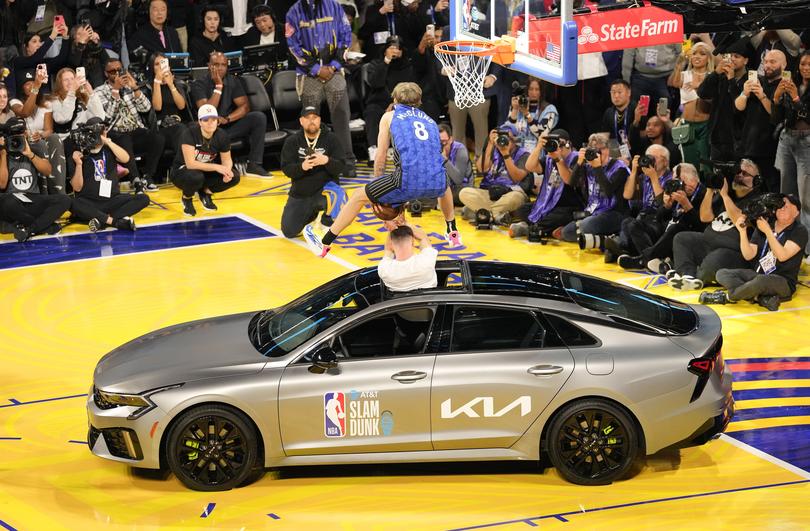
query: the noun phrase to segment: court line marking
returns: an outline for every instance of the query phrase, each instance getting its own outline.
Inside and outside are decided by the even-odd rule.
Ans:
[[[724,433],[720,435],[719,439],[729,443],[758,457],[793,473],[810,481],[810,472],[804,470],[748,444]]]
[[[144,255],[166,251],[173,251],[185,249],[194,249],[202,247],[238,243],[249,241],[255,241],[280,236],[284,238],[280,231],[272,236],[264,236],[235,240],[228,240],[216,242],[203,243],[189,246],[173,247],[161,249],[154,249],[123,254],[119,254],[104,256],[97,256],[65,261],[11,267],[0,270],[0,272],[16,270],[26,268],[44,267],[70,263],[76,263],[85,261],[116,258],[120,257]],[[210,219],[232,217],[239,218],[260,228],[267,230],[266,226],[248,216],[240,214],[222,214],[224,215],[206,216],[205,218],[172,220],[152,223],[151,224],[139,225],[139,227],[147,227],[178,223],[188,223],[198,221],[201,219]],[[93,234],[91,231],[64,234],[62,237],[68,237],[73,235],[86,234]],[[61,236],[56,235],[54,236],[47,236],[47,238],[56,238]],[[0,242],[0,244],[5,243],[17,243],[13,240],[10,242]]]
[[[17,529],[2,520],[0,520],[0,526],[1,526],[7,530],[10,531],[17,531]]]
[[[7,437],[0,437],[0,441],[13,441],[22,440],[22,438],[20,437],[14,437],[11,436]]]
[[[703,497],[762,489],[810,483],[810,479],[804,479],[795,481],[753,486],[676,496],[639,501],[587,509],[583,507],[579,510],[541,515],[534,517],[517,519],[452,529],[448,531],[464,531],[494,527],[523,522],[536,527],[539,526],[532,521],[555,518],[558,519],[570,516],[638,506],[643,505]]]
[[[81,397],[87,397],[88,395],[86,392],[81,394],[43,399],[34,400],[26,402],[21,402],[13,398],[7,399],[12,403],[8,404],[0,405],[0,408],[14,407],[32,404],[46,402],[68,399],[76,398]]]

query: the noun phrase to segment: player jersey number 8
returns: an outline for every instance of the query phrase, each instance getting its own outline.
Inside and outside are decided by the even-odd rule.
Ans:
[[[394,113],[390,128],[392,142],[397,154],[394,161],[399,164],[399,169],[402,173],[402,188],[412,190],[422,189],[433,192],[437,189],[445,190],[446,184],[446,178],[441,151],[438,128],[435,121],[421,110],[413,107],[397,104],[394,109]]]

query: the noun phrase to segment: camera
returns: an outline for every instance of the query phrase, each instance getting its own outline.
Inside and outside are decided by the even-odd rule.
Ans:
[[[676,192],[681,191],[685,189],[684,183],[680,179],[674,178],[664,183],[663,189],[665,194],[671,195]]]
[[[476,211],[475,216],[475,222],[477,230],[490,230],[493,224],[493,220],[490,211],[482,208]]]
[[[132,76],[139,88],[146,86],[147,82],[147,72],[149,61],[149,51],[142,46],[139,46],[130,52],[130,59],[129,70]],[[119,77],[125,75],[126,71],[122,68],[118,72]]]
[[[509,145],[511,141],[510,132],[507,130],[498,130],[496,142],[497,146],[501,147],[505,147]]]
[[[512,96],[518,98],[518,103],[519,107],[528,107],[528,97],[526,93],[526,87],[522,86],[516,80],[512,84]]]
[[[101,143],[101,135],[107,125],[103,122],[96,122],[91,124],[83,124],[72,130],[69,135],[71,140],[83,155],[87,155]]]
[[[769,225],[773,225],[776,220],[776,211],[784,205],[784,199],[782,195],[777,193],[767,193],[750,202],[743,207],[742,212],[746,217],[747,224],[752,227],[756,226],[756,223],[759,218],[765,218]]]
[[[640,169],[649,168],[654,168],[655,164],[655,159],[648,155],[644,154],[639,157],[638,162],[638,166]]]
[[[546,152],[555,152],[559,150],[563,143],[559,135],[546,135],[546,141],[545,148]]]
[[[718,190],[723,187],[724,182],[733,179],[736,172],[737,166],[737,162],[721,161],[700,161],[707,164],[711,167],[711,172],[707,177],[707,188]]]
[[[422,202],[417,199],[409,202],[407,206],[409,212],[412,217],[421,217],[423,210],[423,206]]]
[[[5,148],[9,154],[18,155],[22,153],[25,149],[26,140],[25,136],[26,126],[24,120],[17,118],[13,118],[8,120],[5,124],[0,125],[0,133],[5,141]]]
[[[584,157],[587,162],[590,162],[594,160],[599,157],[599,150],[595,148],[590,147],[586,148],[586,149]]]

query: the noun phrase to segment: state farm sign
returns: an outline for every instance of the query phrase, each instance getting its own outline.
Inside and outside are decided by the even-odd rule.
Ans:
[[[684,36],[683,16],[652,6],[622,9],[577,15],[573,17],[578,27],[578,54],[618,50],[640,47],[682,43]],[[559,44],[560,23],[558,18],[530,19],[528,37],[531,52],[544,57],[548,43]],[[515,16],[513,27],[514,33],[522,29],[523,19]]]

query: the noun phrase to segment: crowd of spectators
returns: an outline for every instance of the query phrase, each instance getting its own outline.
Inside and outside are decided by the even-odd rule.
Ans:
[[[64,213],[98,231],[107,226],[134,230],[132,216],[149,203],[147,194],[163,183],[179,187],[185,215],[195,215],[194,195],[206,209],[215,209],[211,195],[237,184],[242,173],[267,176],[265,140],[269,114],[251,108],[244,84],[229,69],[227,54],[251,46],[277,43],[289,51],[288,69],[295,71],[301,108],[313,109],[301,117],[302,131],[289,137],[281,152],[282,169],[293,181],[292,203],[285,211],[284,234],[293,238],[319,210],[322,188],[356,174],[356,153],[367,149],[370,161],[375,159],[379,120],[391,102],[391,89],[401,81],[416,81],[422,90],[422,109],[440,124],[442,153],[456,204],[466,219],[503,225],[512,237],[556,238],[603,251],[607,262],[667,275],[673,288],[694,290],[727,278],[721,270],[745,267],[784,274],[785,268],[762,262],[769,256],[788,263],[808,252],[806,231],[783,225],[796,208],[796,226],[810,226],[810,56],[807,30],[782,29],[743,33],[691,34],[683,43],[580,56],[579,80],[574,87],[556,87],[493,64],[484,79],[484,103],[465,110],[455,106],[452,86],[432,50],[448,34],[449,0],[48,0],[1,0],[0,7],[0,61],[7,72],[0,87],[0,124],[3,128],[0,168],[0,227],[23,241],[36,233],[57,233]],[[204,77],[182,80],[168,68],[167,55],[188,51],[190,66],[208,68]],[[783,229],[774,244],[756,220],[740,221],[765,197],[771,222]],[[75,132],[96,126],[100,132],[94,145],[77,145]],[[365,146],[351,137],[350,122],[362,118],[365,122]],[[145,71],[138,76],[130,62],[138,53],[147,55]],[[244,147],[241,164],[230,154],[233,141]],[[323,136],[319,136],[321,113],[329,109]],[[753,263],[747,244],[759,245]],[[350,103],[350,94],[363,94],[363,101]]]

